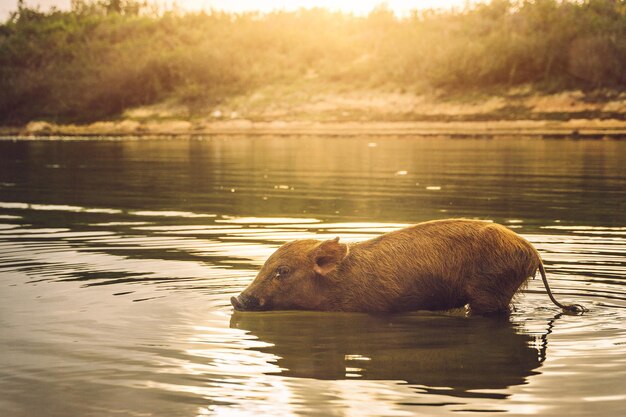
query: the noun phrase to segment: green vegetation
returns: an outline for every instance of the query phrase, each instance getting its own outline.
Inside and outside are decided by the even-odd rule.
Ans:
[[[174,11],[158,12],[132,0],[111,0],[94,4],[74,0],[72,11],[42,12],[22,6],[0,28],[0,124],[17,124],[36,119],[55,121],[89,121],[114,117],[129,107],[173,100],[194,110],[269,85],[288,85],[310,81],[324,85],[400,91],[471,91],[529,85],[548,91],[604,89],[623,91],[626,84],[626,2],[615,0],[589,0],[574,2],[551,0],[518,1],[498,0],[456,12],[415,12],[412,16],[399,19],[383,7],[362,18],[318,9],[266,14],[182,13]]]

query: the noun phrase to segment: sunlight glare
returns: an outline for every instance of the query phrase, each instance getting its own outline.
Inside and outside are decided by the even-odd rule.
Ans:
[[[332,0],[215,0],[178,0],[177,4],[184,10],[208,10],[213,9],[234,12],[256,11],[267,12],[274,10],[296,10],[302,8],[324,8],[330,10],[362,15],[367,14],[375,8],[382,5],[393,11],[399,16],[407,14],[412,10],[421,9],[441,9],[462,8],[469,3],[473,3],[477,1],[457,0],[391,0],[387,1],[375,0],[348,0],[340,2]]]

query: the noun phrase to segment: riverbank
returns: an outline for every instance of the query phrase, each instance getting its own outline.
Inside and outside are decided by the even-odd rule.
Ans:
[[[104,2],[76,0],[69,11],[43,12],[20,5],[10,19],[0,23],[0,126],[18,126],[5,131],[27,135],[184,134],[222,132],[315,132],[338,131],[334,123],[394,123],[380,131],[407,131],[395,123],[420,123],[409,131],[442,133],[442,127],[423,123],[518,121],[624,120],[626,96],[626,47],[623,23],[626,11],[618,3],[606,0],[521,2],[493,1],[441,12],[417,12],[400,17],[382,5],[363,17],[320,9],[260,13],[142,11],[142,2],[116,2],[113,9]],[[455,133],[450,124],[444,126],[443,133]],[[493,129],[481,127],[480,133],[488,133]],[[571,127],[558,125],[557,131]]]
[[[34,121],[19,127],[0,127],[0,136],[25,138],[83,136],[228,135],[250,134],[255,135],[420,135],[464,137],[526,135],[548,137],[626,138],[626,94],[614,94],[610,97],[573,91],[549,95],[518,89],[499,95],[479,95],[458,97],[379,91],[339,91],[316,93],[315,89],[273,86],[227,100],[218,105],[190,107],[171,102],[133,108],[126,111],[118,119],[84,124],[58,124],[45,121]]]
[[[563,122],[520,120],[520,121],[462,122],[337,122],[331,123],[309,122],[260,122],[238,121],[214,122],[199,127],[188,121],[157,122],[146,124],[126,121],[120,122],[101,122],[83,126],[69,125],[53,125],[43,122],[30,124],[26,130],[7,128],[0,129],[0,137],[26,139],[70,137],[127,136],[145,137],[156,136],[252,135],[329,135],[333,136],[366,135],[404,135],[465,137],[506,136],[537,136],[547,138],[570,138],[619,139],[626,138],[626,122],[615,120],[574,120]]]

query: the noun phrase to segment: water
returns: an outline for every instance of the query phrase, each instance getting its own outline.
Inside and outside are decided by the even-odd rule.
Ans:
[[[124,139],[114,138],[62,141],[0,141],[0,416],[385,416],[483,414],[489,412],[549,416],[621,416],[626,405],[626,142],[518,138],[458,140],[408,137],[210,137],[186,139]],[[509,319],[467,317],[461,312],[380,315],[297,312],[234,313],[228,299],[247,286],[266,257],[283,242],[305,237],[363,240],[414,222],[447,217],[475,217],[504,223],[533,242],[544,256],[553,289],[560,300],[582,302],[590,311],[581,317],[563,315],[549,302],[539,279],[530,282],[529,289],[517,299],[515,311]]]

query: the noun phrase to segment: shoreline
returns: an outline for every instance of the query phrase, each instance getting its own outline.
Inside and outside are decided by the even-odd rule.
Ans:
[[[601,99],[578,91],[569,91],[553,94],[534,93],[530,88],[523,91],[510,90],[507,95],[463,95],[456,97],[444,97],[372,90],[354,90],[338,93],[330,87],[305,84],[297,86],[269,85],[249,93],[233,97],[218,104],[199,106],[193,109],[175,101],[167,101],[126,109],[116,119],[95,121],[78,124],[33,120],[21,126],[0,126],[0,137],[26,139],[114,136],[119,137],[241,135],[282,135],[373,136],[398,135],[466,137],[527,136],[554,138],[626,138],[626,93],[615,94]]]
[[[119,137],[190,137],[219,135],[224,136],[250,135],[261,136],[267,135],[298,136],[312,135],[319,136],[419,136],[469,138],[478,137],[528,136],[548,138],[626,139],[626,121],[617,119],[601,120],[578,119],[565,121],[535,120],[508,120],[477,122],[413,122],[409,121],[395,122],[362,121],[332,122],[289,121],[255,122],[244,120],[234,120],[205,123],[195,123],[184,120],[152,121],[147,123],[126,120],[114,122],[98,122],[87,125],[57,125],[45,122],[34,122],[22,128],[0,127],[0,138],[24,140],[53,139],[81,137],[92,138],[104,136]]]

